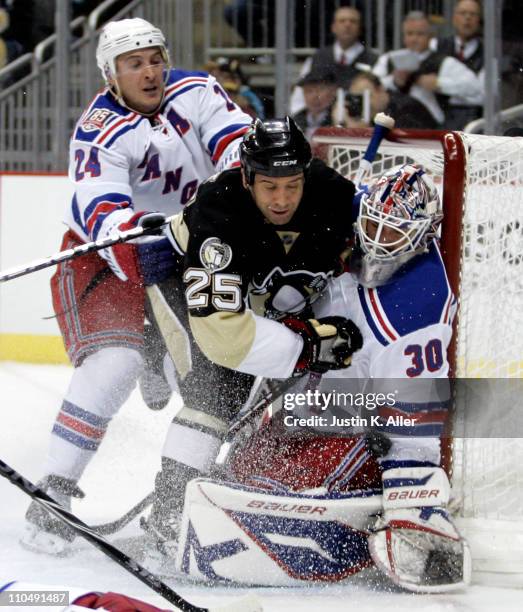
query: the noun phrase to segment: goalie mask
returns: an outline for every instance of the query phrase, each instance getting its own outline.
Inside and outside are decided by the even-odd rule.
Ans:
[[[356,257],[354,271],[360,283],[367,287],[376,287],[386,283],[396,271],[415,256],[427,250],[430,243],[435,236],[443,216],[439,195],[434,184],[420,165],[407,164],[387,172],[372,185],[369,194],[362,198],[360,212],[355,226],[357,244],[359,253]]]
[[[307,169],[310,163],[312,155],[310,146],[304,135],[292,118],[286,116],[285,118],[268,120],[263,122],[259,119],[255,120],[251,128],[245,135],[240,147],[240,159],[247,183],[253,185],[256,172],[266,176],[277,177],[284,177],[299,174]]]
[[[153,47],[158,47],[166,67],[165,78],[167,78],[170,60],[165,38],[161,30],[145,20],[140,18],[131,18],[107,23],[103,28],[98,43],[96,54],[97,64],[105,81],[109,86],[121,104],[128,107],[123,98],[119,87],[116,68],[116,60],[118,56],[133,50],[141,50]]]

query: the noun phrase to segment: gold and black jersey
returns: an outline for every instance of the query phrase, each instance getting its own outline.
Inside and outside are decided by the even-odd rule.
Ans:
[[[274,321],[286,314],[303,312],[314,297],[322,291],[336,268],[341,253],[352,236],[354,184],[315,158],[306,174],[303,197],[291,221],[285,225],[271,225],[258,208],[249,190],[243,187],[240,169],[230,170],[213,177],[201,185],[195,199],[171,225],[172,234],[183,256],[183,281],[191,328],[200,347],[210,359],[222,365],[239,369],[252,352],[273,339],[275,348],[295,334]],[[301,341],[292,338],[289,360],[293,358]],[[249,366],[248,372],[263,375],[259,368]]]

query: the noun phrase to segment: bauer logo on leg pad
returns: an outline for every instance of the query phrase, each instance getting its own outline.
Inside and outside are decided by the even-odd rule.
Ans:
[[[326,497],[322,499],[297,494],[281,495],[268,494],[254,488],[233,484],[224,484],[198,478],[188,485],[176,563],[179,570],[194,577],[206,580],[231,580],[239,583],[272,586],[287,586],[301,584],[305,581],[337,581],[362,570],[372,564],[367,546],[367,530],[374,521],[372,515],[380,508],[380,495],[342,499]],[[353,521],[347,519],[351,504],[354,511]]]

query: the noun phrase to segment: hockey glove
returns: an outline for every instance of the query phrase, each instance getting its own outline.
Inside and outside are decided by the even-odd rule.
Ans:
[[[447,476],[443,469],[435,467],[404,467],[385,470],[382,475],[383,487],[383,515],[378,518],[374,533],[369,536],[369,551],[377,567],[399,586],[413,592],[445,592],[461,588],[469,584],[471,563],[468,544],[460,535],[446,509],[449,497],[450,487]]]
[[[157,227],[156,231],[150,234],[125,243],[117,244],[110,248],[104,250],[104,256],[112,270],[120,280],[147,285],[152,285],[167,279],[174,273],[177,267],[177,257],[167,237],[162,235],[162,226],[165,221],[165,217],[162,213],[150,212],[138,212],[127,221],[118,225],[118,230],[125,231],[140,226],[147,229]]]
[[[304,343],[303,349],[295,366],[294,375],[300,375],[306,371],[311,371],[319,373],[323,373],[329,370],[342,369],[350,366],[353,353],[361,348],[363,344],[361,333],[355,324],[351,320],[341,317],[333,316],[319,319],[302,320],[290,317],[283,320],[282,323],[301,336]]]

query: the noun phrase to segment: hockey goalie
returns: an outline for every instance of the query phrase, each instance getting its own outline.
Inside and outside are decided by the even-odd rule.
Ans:
[[[176,558],[177,569],[198,579],[276,586],[295,585],[305,581],[339,581],[362,572],[380,572],[398,586],[417,593],[447,591],[464,587],[470,580],[470,552],[448,512],[450,486],[446,472],[441,466],[441,442],[450,403],[447,353],[456,306],[438,248],[437,231],[442,218],[441,205],[436,188],[420,166],[407,165],[383,175],[362,199],[348,271],[330,282],[325,295],[313,305],[317,318],[335,315],[352,319],[363,335],[363,348],[354,354],[350,368],[299,378],[293,391],[274,404],[251,434],[237,442],[228,457],[226,480],[203,478],[192,480],[187,488]],[[378,400],[356,417],[335,404],[333,398],[359,396]]]

